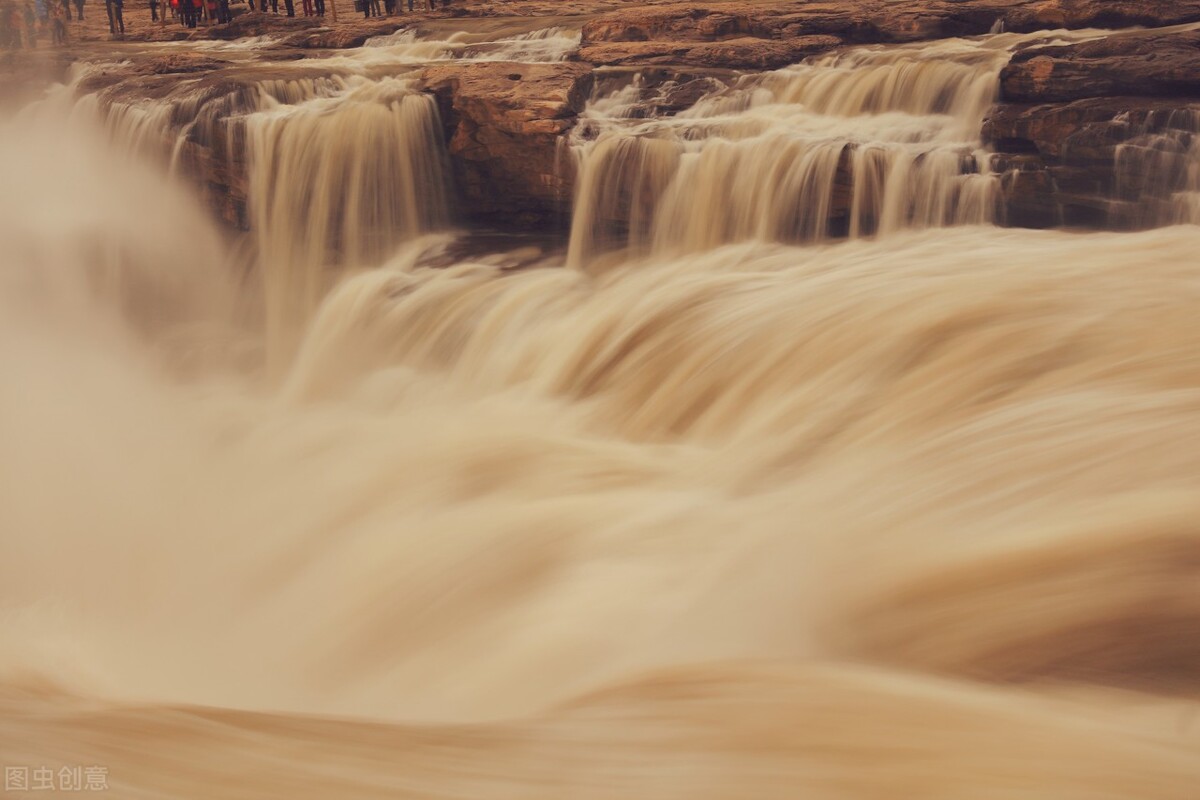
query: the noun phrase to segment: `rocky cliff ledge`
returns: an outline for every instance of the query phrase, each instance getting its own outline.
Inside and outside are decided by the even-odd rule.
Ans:
[[[1119,35],[1070,46],[1042,48],[1017,54],[1002,75],[1002,102],[984,125],[984,139],[998,151],[994,166],[1006,172],[1004,200],[1008,224],[1029,227],[1068,225],[1140,227],[1162,217],[1155,209],[1155,199],[1163,203],[1187,168],[1188,151],[1200,130],[1200,31],[1149,31]]]
[[[648,114],[674,113],[693,103],[713,80],[787,65],[809,55],[869,43],[897,43],[1006,30],[1145,26],[1149,28],[1065,46],[1041,46],[1017,53],[1003,74],[1001,100],[984,126],[984,138],[996,152],[992,167],[1003,174],[1003,219],[1020,226],[1149,224],[1144,205],[1128,202],[1158,186],[1170,191],[1170,175],[1200,132],[1200,31],[1188,27],[1200,19],[1200,0],[736,0],[690,4],[650,0],[635,3],[618,0],[510,0],[504,3],[464,0],[433,17],[457,16],[455,20],[403,17],[322,27],[312,22],[247,14],[210,36],[273,34],[274,42],[265,53],[274,77],[287,77],[289,60],[308,75],[321,66],[311,58],[333,48],[359,46],[366,37],[412,24],[441,25],[435,30],[493,30],[499,14],[528,22],[528,30],[553,23],[582,27],[582,46],[569,62],[537,65],[497,62],[443,62],[409,70],[437,98],[462,209],[473,220],[504,226],[553,227],[566,220],[574,187],[573,165],[562,149],[562,137],[573,129],[592,87],[641,74]],[[236,112],[256,77],[255,68],[217,58],[147,55],[98,78],[103,103],[130,103],[162,97],[174,82],[162,76],[190,72],[207,90],[199,101],[181,104],[175,130],[195,119],[180,150],[185,167],[202,183],[220,216],[245,228],[245,156],[239,136],[213,135],[215,120]]]
[[[807,0],[772,2],[736,2],[639,6],[607,13],[587,22],[583,29],[581,58],[595,64],[670,63],[729,68],[764,69],[787,65],[802,57],[846,45],[897,43],[982,34],[995,30],[1026,32],[1057,28],[1168,26],[1200,20],[1200,0],[837,0],[830,2]]]
[[[532,64],[486,62],[428,67],[423,72],[424,85],[437,96],[454,174],[466,209],[478,220],[503,220],[521,226],[554,224],[566,220],[573,189],[573,164],[561,151],[560,139],[572,128],[587,99],[592,83],[592,68],[578,63]]]

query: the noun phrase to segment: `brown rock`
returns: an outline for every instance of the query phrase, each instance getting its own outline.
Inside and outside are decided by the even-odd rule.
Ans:
[[[1155,205],[1173,191],[1172,176],[1186,174],[1187,152],[1195,135],[1200,134],[1200,103],[1156,98],[1119,97],[1086,99],[1064,104],[1003,105],[996,108],[983,129],[985,140],[1000,152],[992,167],[1002,173],[1003,202],[1010,224],[1031,227],[1065,224],[1095,227],[1144,227],[1156,224]]]
[[[576,115],[584,106],[591,84],[591,67],[576,63],[530,64],[494,62],[438,65],[424,69],[424,82],[438,99],[447,133],[449,155],[467,213],[474,218],[531,224],[553,222],[570,210],[570,160],[559,156],[560,137],[574,125]]]
[[[842,40],[832,36],[815,35],[779,40],[744,37],[713,42],[674,42],[659,40],[644,42],[622,42],[591,45],[582,48],[579,55],[582,60],[598,65],[667,64],[727,69],[767,70],[780,68],[797,62],[808,56],[830,50],[840,45]]]
[[[1200,31],[1117,35],[1069,46],[1031,49],[1016,55],[1002,74],[1002,88],[1004,99],[1015,102],[1060,102],[1088,98],[1124,95],[1139,96],[1200,96]]]
[[[275,34],[290,33],[300,30],[315,28],[322,24],[314,17],[306,17],[302,16],[292,17],[255,11],[247,11],[236,16],[227,24],[209,26],[195,31],[190,38],[201,39],[229,40]]]
[[[1057,27],[1078,28],[1093,26],[1125,27],[1134,25],[1161,26],[1200,20],[1200,0],[831,0],[788,0],[772,3],[735,2],[692,4],[639,4],[601,15],[584,24],[581,57],[598,64],[633,63],[641,56],[648,63],[661,63],[672,56],[688,59],[685,63],[702,63],[701,54],[681,43],[740,41],[738,48],[718,52],[716,63],[777,66],[790,55],[799,57],[840,44],[898,43],[987,33],[1000,23],[1006,30],[1025,32]],[[755,52],[747,43],[753,39],[772,43]],[[834,37],[820,43],[811,37]],[[611,46],[625,42],[623,49]]]
[[[280,47],[294,47],[308,49],[346,49],[359,47],[373,37],[387,35],[408,27],[412,22],[399,18],[393,17],[373,18],[369,20],[356,16],[352,21],[340,23],[335,27],[322,27],[311,30],[305,30],[291,34],[280,41]]]

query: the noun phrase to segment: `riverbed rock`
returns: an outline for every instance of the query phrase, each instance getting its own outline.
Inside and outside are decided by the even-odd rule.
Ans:
[[[712,42],[676,42],[659,40],[643,42],[608,42],[582,47],[579,55],[582,60],[598,65],[607,66],[640,64],[649,65],[681,65],[722,69],[768,70],[781,68],[800,61],[808,56],[829,50],[841,44],[841,40],[834,36],[814,35],[794,37],[783,40],[743,37]]]
[[[1016,54],[1002,75],[1002,93],[1006,101],[1030,103],[1065,102],[1087,98],[1121,96],[1191,97],[1200,95],[1200,31],[1194,31],[1114,36],[1062,47],[1035,48]]]
[[[340,23],[336,26],[326,26],[298,31],[280,39],[278,47],[283,48],[292,47],[306,49],[347,49],[359,47],[374,37],[385,36],[410,26],[411,22],[401,17],[385,17],[366,19],[356,16],[352,21]]]
[[[466,214],[477,220],[532,225],[554,224],[564,218],[571,202],[571,162],[560,150],[560,137],[569,131],[585,103],[591,85],[592,67],[574,63],[530,64],[487,62],[426,67],[422,76],[426,87],[436,96],[447,133],[448,151]]]
[[[1169,221],[1165,208],[1188,168],[1194,141],[1200,134],[1200,31],[1131,31],[1065,46],[1033,47],[1017,53],[1002,74],[1002,101],[984,124],[983,139],[998,152],[992,166],[1002,173],[1002,204],[1008,224],[1046,228],[1061,224],[1094,227],[1142,228]]]
[[[1200,134],[1200,100],[1136,97],[1100,97],[1064,103],[1000,105],[986,121],[983,132],[985,141],[999,152],[991,166],[1002,175],[1002,202],[1006,223],[1022,227],[1051,227],[1062,225],[1092,227],[1143,228],[1164,222],[1162,208],[1187,171],[1192,143]]]
[[[192,33],[192,38],[200,39],[227,40],[293,33],[300,30],[316,28],[321,24],[316,17],[297,16],[293,17],[256,11],[248,11],[237,14],[229,23],[209,26],[198,29]]]
[[[741,52],[754,52],[748,42],[761,41],[761,58],[742,60],[751,69],[758,63],[778,64],[789,47],[801,56],[843,45],[908,42],[988,33],[995,30],[1026,32],[1053,28],[1160,26],[1200,21],[1200,0],[837,0],[829,1],[788,0],[768,4],[749,2],[650,5],[639,4],[600,15],[584,24],[580,57],[595,63],[634,63],[640,54],[651,64],[673,56],[701,63],[687,43],[738,41]],[[625,48],[612,47],[617,43],[628,43]],[[722,63],[740,63],[734,57]]]

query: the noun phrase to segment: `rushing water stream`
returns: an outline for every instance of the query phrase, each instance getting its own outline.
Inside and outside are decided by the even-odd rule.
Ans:
[[[596,97],[572,143],[581,173],[568,265],[502,272],[486,257],[431,267],[450,239],[455,206],[435,105],[402,69],[428,58],[562,58],[575,38],[558,29],[497,45],[396,37],[337,60],[332,76],[262,82],[228,98],[207,137],[246,137],[253,267],[241,261],[172,164],[189,88],[149,105],[106,109],[63,90],[0,127],[0,369],[0,764],[35,766],[104,765],[115,797],[707,798],[1155,798],[1194,800],[1200,771],[1200,227],[1188,223],[1134,234],[1010,230],[993,225],[993,187],[977,132],[1014,36],[851,52],[716,88],[688,113],[635,120],[625,102],[637,86]],[[1200,161],[1179,125],[1152,132],[1119,158],[1175,167],[1167,185],[1131,165],[1164,221],[1189,221]]]

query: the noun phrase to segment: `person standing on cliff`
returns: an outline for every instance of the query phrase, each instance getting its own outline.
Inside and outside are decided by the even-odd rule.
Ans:
[[[27,1],[23,10],[23,14],[26,31],[27,40],[29,48],[36,48],[38,41],[38,36],[37,17],[32,2]]]
[[[325,13],[325,0],[314,0],[314,9],[315,13],[319,16],[324,17]]]
[[[65,1],[62,5],[52,5],[50,8],[52,39],[53,44],[58,45],[65,45],[67,42],[67,27],[64,19],[65,13],[64,8],[68,6]]]
[[[0,3],[0,48],[7,49],[15,49],[20,47],[20,34],[14,29],[10,29],[10,21],[12,17],[11,10],[8,0],[2,0]]]
[[[105,0],[106,10],[108,16],[110,28],[110,32],[114,37],[119,35],[123,36],[125,32],[125,28],[123,20],[123,0]]]
[[[84,12],[83,14],[84,4],[85,0],[73,0],[76,8],[76,17],[77,21],[84,21]]]

